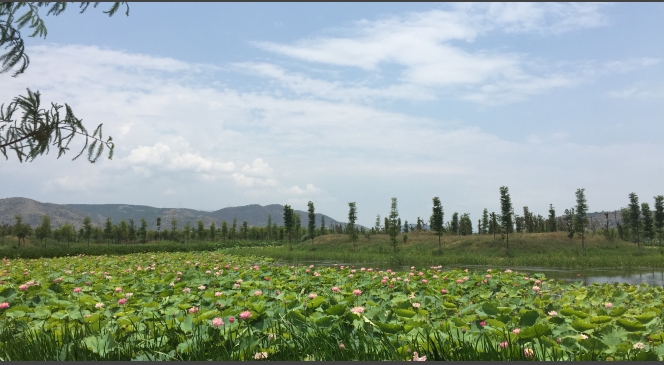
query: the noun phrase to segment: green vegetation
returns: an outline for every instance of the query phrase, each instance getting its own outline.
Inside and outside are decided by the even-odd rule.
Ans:
[[[230,249],[226,252],[241,255],[257,255],[289,261],[330,260],[340,262],[367,263],[387,263],[391,265],[484,265],[504,267],[515,267],[522,266],[556,268],[616,268],[627,269],[664,267],[664,258],[652,241],[651,246],[644,246],[643,253],[632,243],[619,240],[608,240],[603,233],[591,234],[585,238],[585,248],[586,254],[584,258],[580,239],[570,239],[566,232],[524,233],[513,234],[510,238],[511,248],[508,255],[505,251],[505,243],[499,236],[495,239],[490,235],[442,235],[442,241],[445,248],[441,254],[438,247],[438,237],[435,232],[424,231],[410,235],[407,244],[401,245],[396,253],[393,252],[391,237],[383,234],[365,236],[358,244],[355,253],[348,237],[343,235],[328,235],[317,238],[316,250],[312,251],[310,246],[305,244],[294,244],[292,252],[276,247]]]
[[[146,253],[98,258],[85,256],[32,260],[3,260],[6,270],[0,278],[0,360],[320,360],[664,360],[662,317],[664,288],[641,285],[594,285],[587,287],[548,280],[542,275],[499,270],[475,272],[461,269],[443,271],[437,266],[400,272],[370,268],[295,266],[274,265],[270,260],[253,257],[243,258],[219,252],[194,252],[186,253]]]

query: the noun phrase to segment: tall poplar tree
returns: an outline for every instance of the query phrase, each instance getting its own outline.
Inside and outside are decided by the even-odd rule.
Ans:
[[[37,238],[40,239],[42,244],[46,247],[43,240],[51,235],[51,224],[50,219],[48,215],[44,215],[43,214],[42,219],[40,224],[35,231]]]
[[[235,240],[235,236],[237,231],[237,218],[235,217],[232,223],[230,231],[230,236],[231,240]]]
[[[268,214],[267,230],[268,236],[268,241],[272,242],[271,241],[271,235],[272,221],[271,214]]]
[[[221,233],[224,244],[228,235],[228,224],[224,219],[222,222]]]
[[[349,202],[348,205],[349,205],[348,222],[347,227],[346,225],[346,230],[350,237],[353,244],[353,249],[355,252],[356,246],[356,237],[357,237],[356,233],[355,224],[357,217],[356,202]]]
[[[321,223],[320,234],[322,235],[326,235],[326,230],[325,217],[323,214],[321,217]]]
[[[157,222],[156,220],[157,226],[157,241],[159,244],[160,238],[161,220],[161,217],[157,217]]]
[[[640,236],[641,220],[640,216],[641,212],[638,200],[638,196],[633,192],[629,194],[630,203],[628,207],[629,208],[630,226],[630,231],[633,231],[633,234],[635,234],[637,239],[637,243],[640,253]]]
[[[109,240],[108,242],[110,245],[110,242],[112,239],[114,235],[113,228],[113,226],[111,218],[106,218],[106,220],[104,228],[104,236]]]
[[[209,235],[210,240],[214,242],[217,234],[217,228],[215,222],[212,222],[209,227],[209,232],[208,237]]]
[[[654,230],[652,213],[649,206],[648,202],[643,202],[641,205],[641,213],[643,216],[643,234],[644,238],[647,238],[652,244],[652,239],[654,239]]]
[[[485,207],[483,210],[481,228],[481,234],[485,235],[488,234],[489,224],[489,216],[488,211]]]
[[[171,221],[171,234],[170,234],[172,242],[173,241],[177,241],[177,233],[178,227],[177,229],[178,223],[177,219],[173,217]]]
[[[314,203],[310,200],[308,203],[308,232],[311,239],[312,247],[312,251],[314,248],[315,229],[316,227],[316,219]]]
[[[397,198],[393,196],[391,204],[391,208],[389,218],[389,233],[391,241],[393,245],[394,252],[396,252],[397,242],[397,237],[399,232],[398,219]]]
[[[588,207],[586,201],[585,195],[584,193],[585,189],[577,189],[576,193],[576,198],[577,206],[576,204],[575,225],[575,229],[581,233],[582,243],[582,247],[583,255],[585,255],[585,247],[584,243],[585,235],[585,228],[588,223],[588,218],[587,213]]]
[[[494,241],[495,240],[497,231],[497,225],[498,227],[497,220],[497,214],[496,216],[495,212],[492,212],[490,216],[491,216],[491,228],[490,226],[491,232],[489,233],[492,233],[494,237]]]
[[[140,239],[141,242],[146,243],[147,241],[147,222],[145,218],[141,218],[141,223],[138,231]]]
[[[284,206],[284,211],[283,215],[284,225],[289,241],[289,250],[292,250],[292,232],[294,225],[294,214],[292,209],[289,204]]]
[[[513,209],[509,192],[507,186],[500,187],[501,203],[501,220],[502,226],[507,236],[507,242],[506,251],[509,255],[509,234],[513,227],[513,223],[512,219],[513,213]]]
[[[556,215],[554,207],[550,204],[548,220],[549,224],[549,232],[556,232],[557,230],[557,226]]]
[[[459,214],[456,212],[454,212],[452,216],[451,226],[452,232],[452,233],[456,235],[459,235]]]
[[[431,227],[433,231],[435,231],[438,237],[439,245],[439,252],[442,252],[442,248],[441,237],[443,232],[443,228],[444,214],[443,207],[438,196],[433,198],[433,203],[431,221]]]
[[[662,254],[662,236],[664,229],[664,195],[659,195],[654,197],[655,199],[655,220],[654,224],[656,229],[656,231],[659,237],[660,251]]]
[[[381,229],[381,227],[380,214],[377,214],[376,219],[375,226],[374,226],[376,234],[379,234]]]
[[[83,222],[84,236],[86,238],[89,248],[90,240],[92,234],[93,226],[92,228],[91,218],[88,216],[84,218]]]

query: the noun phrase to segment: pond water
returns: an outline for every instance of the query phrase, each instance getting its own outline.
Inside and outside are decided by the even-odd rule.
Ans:
[[[581,282],[585,285],[589,285],[593,283],[617,283],[638,284],[645,283],[649,285],[655,285],[664,287],[664,271],[658,270],[634,270],[628,271],[616,269],[563,269],[532,267],[504,267],[469,265],[460,265],[456,266],[442,266],[442,270],[451,270],[455,268],[467,268],[471,271],[485,271],[488,269],[509,269],[529,274],[542,273],[549,279],[560,280],[570,282]],[[329,261],[331,260],[308,260],[296,262],[277,261],[278,264],[299,265],[332,266],[355,266],[355,268],[366,267],[407,271],[410,270],[410,266],[391,267],[387,262],[360,263]],[[415,268],[420,268],[417,264]]]

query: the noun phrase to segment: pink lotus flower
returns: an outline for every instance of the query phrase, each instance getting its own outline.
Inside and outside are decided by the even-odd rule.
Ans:
[[[121,287],[117,287],[116,289],[115,287],[115,292],[121,292],[122,290],[122,288]]]
[[[513,333],[518,334],[522,331],[518,328],[516,328],[512,330]]]
[[[413,352],[413,356],[412,361],[426,361],[426,356],[418,357],[418,353],[417,352]]]
[[[525,349],[524,350],[524,355],[529,358],[532,358],[534,355],[534,351],[532,349],[528,348],[527,348]]]
[[[644,349],[645,345],[641,342],[640,342],[633,344],[633,349],[638,350]]]
[[[190,314],[194,314],[198,312],[199,310],[199,308],[194,306],[195,307],[191,307],[188,311]]]
[[[315,273],[313,274],[316,278],[317,277],[321,275],[317,272],[313,272]]]
[[[24,284],[23,284],[19,286],[19,290],[24,291],[26,291],[29,287],[28,285]]]
[[[248,318],[250,318],[252,315],[253,314],[249,311],[244,311],[240,313],[240,319],[245,320]]]
[[[447,294],[447,290],[446,289],[442,289],[441,292],[443,294]]]
[[[0,304],[0,309],[5,309],[10,307],[9,303],[7,302],[3,302],[1,303]]]
[[[206,286],[202,285],[197,288],[200,290],[205,290],[206,288]]]
[[[547,313],[549,314],[547,315],[552,316],[557,316],[558,313],[555,311],[551,311]]]
[[[512,273],[512,270],[511,269],[507,269],[506,268],[505,273]]]
[[[122,298],[118,300],[118,305],[125,305],[127,303],[127,299],[126,298]]]
[[[582,333],[581,335],[580,333],[580,338],[583,339],[587,339],[588,337],[588,336]]]
[[[362,291],[358,289],[354,289],[356,290],[353,290],[353,294],[356,296],[360,296],[362,293]]]
[[[493,277],[489,274],[484,276],[486,277],[484,278],[488,278],[486,279]]]
[[[485,321],[481,321],[480,324],[481,328],[482,327],[486,326],[486,322]]]
[[[612,303],[608,302],[606,303],[605,304],[605,308],[611,308],[613,307]]]
[[[340,343],[339,346],[339,348],[343,350],[344,348],[345,350],[345,345],[342,343]]]
[[[216,297],[222,296],[224,294],[221,292],[215,292],[214,296],[215,294],[215,298]]]
[[[425,284],[428,283],[428,280],[424,279],[422,279],[421,282]]]
[[[266,352],[259,352],[254,355],[254,359],[257,360],[266,359],[268,357],[268,353]]]
[[[421,304],[419,303],[412,303],[413,308],[420,308]]]
[[[232,286],[235,288],[239,288],[240,286],[240,284],[236,283]]]
[[[255,291],[253,295],[255,296],[259,296],[263,294],[261,290],[256,290],[258,291]]]
[[[414,276],[414,273],[410,272],[412,273],[409,273],[409,276],[412,277]]]
[[[456,283],[460,284],[464,282],[463,281],[462,279],[458,279],[457,278]]]
[[[184,288],[183,291],[185,293],[190,293],[191,291],[191,289],[189,288]]]
[[[536,292],[540,291],[540,287],[536,286],[533,286],[532,290]]]
[[[311,293],[310,295],[309,293],[309,298],[311,299],[315,299],[317,296],[317,294],[315,293]]]
[[[74,288],[73,292],[76,293],[80,293],[82,290],[83,289],[79,287],[75,287],[77,288]]]
[[[95,308],[100,309],[104,307],[104,303],[98,302],[100,303],[96,303],[95,306]]]
[[[269,277],[265,277],[266,282],[267,281],[270,281],[272,279]]]
[[[230,317],[229,320],[230,323],[234,323],[235,320],[234,317]]]
[[[175,283],[174,285],[174,282],[171,282],[169,285],[170,287],[174,287]]]
[[[506,341],[502,342],[499,345],[500,348],[507,348],[509,345],[510,344]]]
[[[350,310],[352,313],[356,314],[360,315],[358,314],[364,313],[365,309],[365,308],[361,306],[359,307],[355,307]]]

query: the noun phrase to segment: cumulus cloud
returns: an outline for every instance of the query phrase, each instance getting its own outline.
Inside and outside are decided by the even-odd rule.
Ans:
[[[306,187],[303,189],[298,186],[297,185],[290,188],[290,192],[291,192],[298,195],[309,194],[314,194],[318,193],[322,190],[321,189],[316,187],[312,184],[306,184]]]
[[[144,172],[154,170],[160,170],[174,172],[191,172],[200,173],[200,177],[209,180],[214,178],[215,174],[220,174],[227,173],[234,170],[235,166],[232,161],[226,162],[217,161],[211,158],[201,156],[200,154],[188,151],[188,144],[186,140],[179,138],[180,146],[173,148],[163,143],[159,142],[151,146],[140,146],[131,150],[125,161],[139,172]]]

